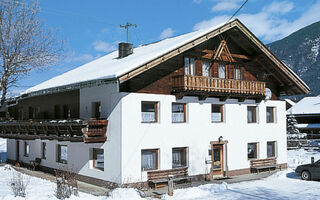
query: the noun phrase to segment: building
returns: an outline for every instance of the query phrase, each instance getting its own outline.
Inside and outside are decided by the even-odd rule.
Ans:
[[[274,158],[279,166],[286,167],[287,162],[286,147],[286,111],[285,102],[279,100],[280,94],[294,95],[309,93],[309,88],[300,78],[277,58],[237,19],[222,25],[189,33],[132,49],[130,44],[125,43],[119,44],[119,50],[28,89],[13,101],[9,102],[9,111],[14,120],[1,124],[1,137],[8,138],[8,161],[12,163],[19,162],[25,165],[36,158],[41,158],[41,169],[50,170],[61,168],[76,171],[81,177],[93,182],[108,181],[122,184],[147,181],[152,173],[167,170],[167,172],[182,169],[187,176],[200,177],[208,173],[214,177],[229,176],[250,173],[251,161],[268,158]]]
[[[287,117],[294,117],[297,123],[295,126],[300,132],[301,133],[306,133],[307,135],[307,139],[320,139],[320,96],[317,96],[313,97],[305,97],[295,104],[289,109],[287,111]]]

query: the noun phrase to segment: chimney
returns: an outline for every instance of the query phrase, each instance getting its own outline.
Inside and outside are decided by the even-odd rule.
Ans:
[[[123,58],[133,53],[133,44],[127,43],[121,42],[123,43],[119,43],[119,58]]]

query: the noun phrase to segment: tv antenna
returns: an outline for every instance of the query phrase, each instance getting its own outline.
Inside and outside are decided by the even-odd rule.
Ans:
[[[137,25],[136,24],[132,24],[128,22],[124,25],[120,25],[120,28],[125,28],[127,33],[127,43],[129,43],[129,28],[132,27],[137,27]]]
[[[229,19],[225,24],[227,24],[230,20],[231,22],[231,20],[242,8],[248,1],[249,0],[246,0],[238,9]]]

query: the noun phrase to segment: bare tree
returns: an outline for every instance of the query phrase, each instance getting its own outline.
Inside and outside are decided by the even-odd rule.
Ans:
[[[0,73],[0,89],[2,92],[1,105],[4,105],[6,98],[8,88],[15,85],[18,80],[27,75],[31,70],[46,67],[55,64],[63,54],[64,50],[64,40],[58,40],[52,30],[46,28],[42,21],[38,17],[40,10],[40,8],[37,0],[32,3],[27,3],[23,0],[0,0],[0,66],[1,64]]]

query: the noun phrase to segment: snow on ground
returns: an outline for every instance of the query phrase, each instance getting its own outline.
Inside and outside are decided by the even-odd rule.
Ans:
[[[204,200],[211,199],[218,200],[223,199],[230,200],[247,199],[251,200],[264,199],[288,200],[295,199],[302,199],[307,200],[320,199],[319,181],[303,181],[295,175],[294,170],[300,164],[310,163],[312,155],[316,160],[320,159],[320,152],[309,152],[302,150],[290,150],[288,153],[288,169],[283,171],[278,172],[267,178],[261,180],[244,182],[232,184],[223,183],[221,184],[209,184],[196,187],[175,190],[173,198],[163,194],[162,199],[167,200]],[[27,190],[27,195],[26,199],[57,199],[54,195],[55,184],[49,181],[25,175],[26,179],[30,180]],[[73,200],[80,200],[85,199],[100,200],[104,199],[109,200],[143,200],[135,189],[128,189],[120,188],[113,191],[108,197],[104,196],[99,197],[80,192],[79,197],[73,196],[69,199]],[[8,184],[14,173],[11,167],[9,171],[6,167],[0,167],[0,200],[20,199],[18,198],[14,198]]]

